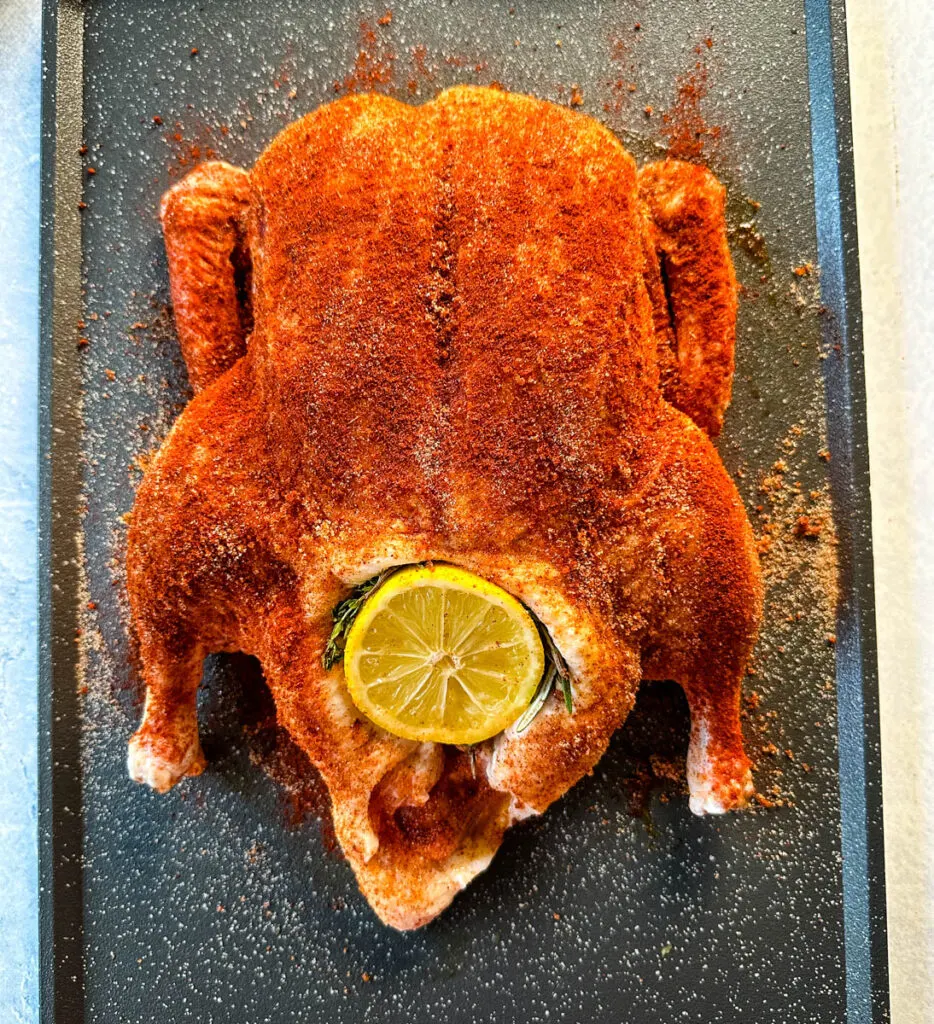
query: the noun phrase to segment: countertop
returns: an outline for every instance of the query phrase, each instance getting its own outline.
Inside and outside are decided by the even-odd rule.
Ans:
[[[934,268],[934,166],[929,155],[934,144],[934,61],[934,5],[908,0],[849,0],[848,11],[869,420],[881,699],[892,1018],[898,1024],[934,1021],[934,808],[923,795],[934,790],[934,751],[925,741],[934,735],[934,686],[925,682],[934,668],[934,561],[926,546],[934,531],[934,479],[926,463],[934,446],[934,312],[926,294]],[[36,722],[36,621],[37,347],[40,66],[40,5],[38,0],[0,0],[0,120],[6,136],[0,159],[0,391],[0,892],[0,1021],[37,1021]]]

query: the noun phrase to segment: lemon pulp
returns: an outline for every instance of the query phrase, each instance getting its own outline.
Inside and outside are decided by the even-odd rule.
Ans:
[[[531,702],[544,672],[544,652],[538,630],[528,611],[509,593],[479,577],[451,565],[414,566],[394,573],[368,598],[348,633],[344,654],[345,679],[353,702],[371,720],[394,735],[413,740],[460,744],[475,743],[495,735],[514,721]]]

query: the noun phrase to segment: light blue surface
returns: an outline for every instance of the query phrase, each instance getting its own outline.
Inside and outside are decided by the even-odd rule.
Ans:
[[[840,769],[842,866],[844,887],[844,922],[846,953],[847,1024],[869,1024],[873,1018],[870,901],[866,880],[869,876],[866,788],[859,766],[865,765],[864,705],[859,615],[853,614],[842,618],[837,629],[838,744]],[[822,301],[838,314],[833,325],[825,321],[825,337],[831,345],[838,338],[845,348],[849,347],[844,235],[841,219],[838,139],[835,120],[838,107],[835,98],[831,12],[822,0],[805,0],[815,204]],[[853,437],[841,437],[831,414],[828,429],[832,442],[849,446],[845,466],[853,467]],[[855,486],[851,472],[848,486]],[[845,394],[851,394],[848,379]],[[851,600],[860,601],[858,593]]]
[[[0,439],[0,1021],[20,1023],[37,1021],[36,716],[36,565],[38,262],[40,63],[40,6],[38,0],[0,0],[0,122],[4,139],[0,151]]]

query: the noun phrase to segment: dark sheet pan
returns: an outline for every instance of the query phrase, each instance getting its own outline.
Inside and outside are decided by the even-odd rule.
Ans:
[[[843,3],[825,0],[575,3],[403,0],[387,8],[346,2],[118,0],[46,3],[43,171],[41,708],[40,860],[43,1021],[66,1024],[88,1021],[675,1021],[883,1021],[888,1014],[868,473]],[[494,81],[583,109],[611,126],[641,161],[667,141],[696,146],[727,185],[734,255],[743,288],[735,397],[719,447],[762,538],[769,589],[766,623],[747,691],[747,734],[765,807],[724,819],[693,819],[671,767],[684,755],[686,717],[674,687],[649,687],[597,771],[539,821],[511,832],[493,866],[435,924],[413,935],[394,934],[376,923],[330,843],[320,790],[269,721],[269,701],[255,667],[244,659],[215,659],[207,666],[201,713],[210,771],[162,799],[128,782],[124,745],[140,709],[122,588],[123,523],[143,461],[188,396],[168,311],[165,262],[155,214],[160,194],[180,173],[210,152],[247,165],[282,125],[346,89],[370,86],[419,103],[450,83]],[[822,525],[818,538],[801,537],[800,516]]]

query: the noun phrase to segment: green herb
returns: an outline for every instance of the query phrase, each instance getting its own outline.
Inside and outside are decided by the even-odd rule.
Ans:
[[[553,664],[547,664],[541,681],[533,699],[526,710],[514,724],[514,728],[517,734],[524,732],[538,714],[553,689],[557,673]]]
[[[367,599],[386,579],[402,566],[394,566],[384,570],[379,574],[356,586],[346,598],[336,605],[332,612],[333,628],[326,644],[322,659],[325,670],[329,670],[342,659],[347,636],[355,620]]]
[[[560,685],[564,699],[565,706],[568,714],[573,714],[572,678],[566,663],[547,629],[535,613],[527,609],[535,622],[543,645],[545,656],[545,670],[541,681],[532,702],[516,722],[514,727],[517,734],[524,732],[541,710],[556,684]]]

